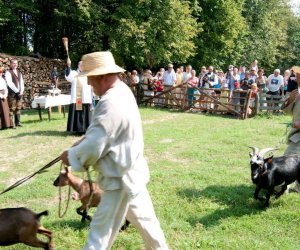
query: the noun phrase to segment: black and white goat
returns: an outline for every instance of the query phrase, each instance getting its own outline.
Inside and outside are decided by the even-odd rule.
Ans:
[[[259,149],[255,147],[249,147],[254,151],[250,155],[251,176],[252,182],[256,185],[256,189],[254,194],[254,198],[260,200],[265,201],[265,206],[269,206],[269,200],[271,195],[275,193],[275,198],[279,198],[286,190],[288,185],[296,181],[300,182],[300,154],[286,155],[278,157],[274,157],[272,155],[264,159],[264,155],[269,152],[276,150],[276,148],[266,148],[259,151]],[[265,199],[258,196],[261,189],[266,189],[267,191]]]

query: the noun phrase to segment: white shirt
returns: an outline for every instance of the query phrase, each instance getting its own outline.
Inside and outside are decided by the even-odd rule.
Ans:
[[[174,70],[172,69],[170,73],[169,70],[165,71],[163,77],[163,83],[164,85],[168,85],[173,86],[175,84],[176,80],[176,74]]]
[[[115,190],[123,188],[133,195],[138,192],[142,186],[144,187],[149,180],[149,173],[148,166],[143,154],[144,148],[143,134],[141,120],[136,101],[130,89],[125,83],[119,81],[116,86],[110,89],[102,96],[95,109],[92,121],[86,132],[84,140],[78,145],[73,147],[68,150],[68,159],[74,171],[83,171],[85,166],[93,166],[95,170],[99,172],[99,179],[100,187],[105,190]]]
[[[87,77],[81,77],[82,89],[82,103],[85,104],[91,104],[92,102],[92,96],[93,96],[91,87],[87,82]],[[77,83],[77,77],[76,77],[79,73],[78,71],[72,70],[71,70],[68,76],[64,76],[67,81],[72,83],[71,86],[71,102],[69,103],[76,103],[76,99],[77,95],[76,91]]]
[[[186,83],[191,76],[191,72],[183,72],[183,80],[182,78],[184,84],[185,83]]]
[[[285,85],[284,84],[284,81],[283,76],[279,75],[277,77],[272,74],[268,77],[268,87],[269,91],[274,92],[276,92],[280,90],[281,86]]]
[[[21,73],[20,75],[19,88],[16,87],[12,80],[12,78],[11,74],[9,70],[6,70],[5,75],[6,82],[8,87],[13,91],[13,92],[18,93],[19,91],[20,95],[23,95],[24,89],[24,81]],[[18,76],[17,71],[14,71],[16,75],[17,76]]]

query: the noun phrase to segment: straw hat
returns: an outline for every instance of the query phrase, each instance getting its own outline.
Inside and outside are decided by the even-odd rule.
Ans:
[[[298,66],[294,66],[290,69],[294,71],[294,73],[295,73],[299,74],[300,72],[300,67]]]
[[[88,76],[103,75],[111,73],[118,73],[126,71],[122,68],[117,65],[116,65],[115,61],[111,52],[107,51],[104,51],[100,52],[96,52],[84,55],[81,60],[82,62],[82,72],[77,76]]]

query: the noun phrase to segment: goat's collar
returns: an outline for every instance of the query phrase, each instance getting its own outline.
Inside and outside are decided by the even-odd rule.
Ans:
[[[264,171],[260,173],[260,176],[265,176],[267,173],[267,169],[264,170]]]

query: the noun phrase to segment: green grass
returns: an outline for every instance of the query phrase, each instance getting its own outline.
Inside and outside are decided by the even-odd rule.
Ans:
[[[285,122],[290,122],[290,117],[282,116],[262,115],[246,120],[239,120],[234,118],[210,115],[196,114],[141,108],[145,141],[145,153],[151,173],[151,180],[148,186],[157,215],[171,249],[298,249],[300,245],[300,198],[298,194],[286,194],[277,200],[272,197],[270,207],[266,210],[262,204],[252,198],[255,187],[251,184],[248,146],[271,147],[279,144],[285,132]],[[45,119],[40,122],[36,111],[23,112],[22,119],[24,127],[13,130],[0,131],[1,146],[0,173],[0,191],[19,179],[34,172],[56,157],[78,139],[78,136],[65,132],[67,119],[60,114],[53,113],[51,122]],[[37,212],[48,209],[51,215],[42,218],[43,225],[54,232],[54,240],[57,250],[81,249],[87,237],[88,225],[82,225],[74,209],[79,206],[78,201],[71,201],[67,214],[63,219],[58,218],[58,189],[51,184],[59,173],[60,164],[56,164],[45,173],[38,176],[0,197],[1,208],[21,206],[25,206]],[[132,250],[143,249],[143,243],[137,231],[131,225],[128,230],[119,234],[113,248]],[[15,245],[3,249],[34,249],[23,245]],[[287,145],[281,143],[280,150],[274,155],[281,155]],[[62,193],[67,194],[66,187]]]

